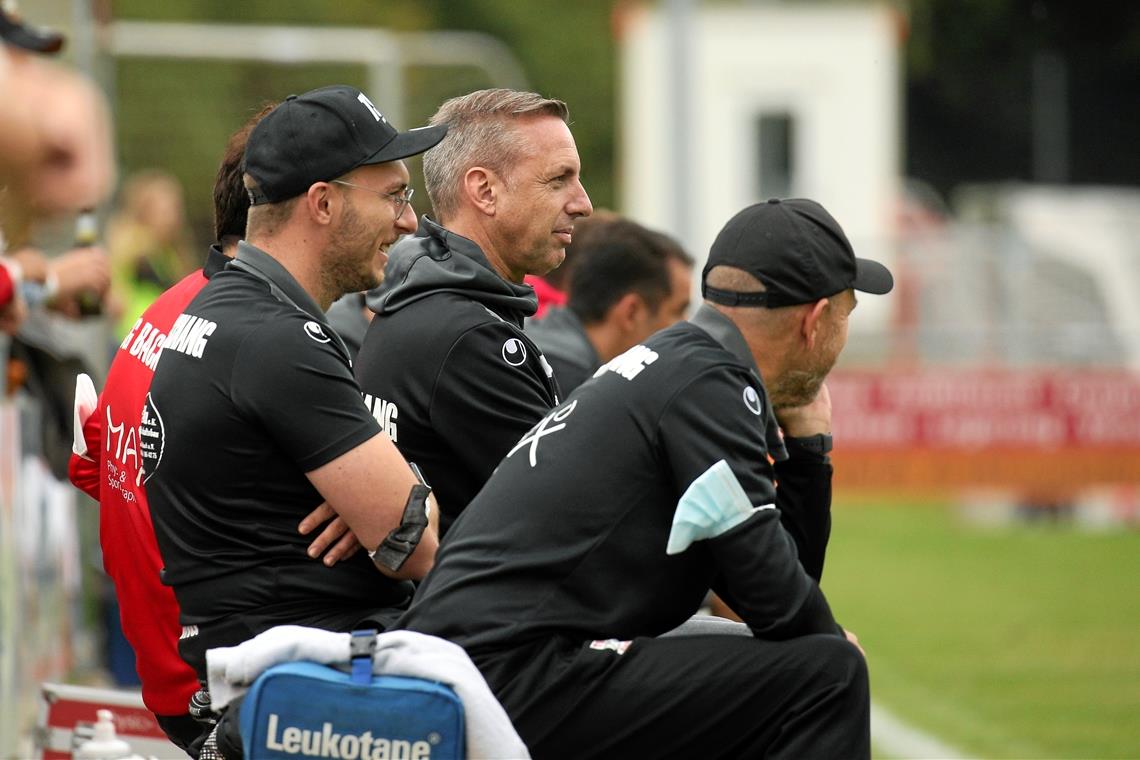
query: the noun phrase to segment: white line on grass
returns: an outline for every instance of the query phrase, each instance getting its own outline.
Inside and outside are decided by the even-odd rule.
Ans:
[[[877,750],[893,758],[904,758],[908,760],[932,759],[943,760],[971,760],[969,756],[961,750],[945,743],[936,737],[906,723],[882,706],[874,703],[871,706],[871,727],[872,741]]]

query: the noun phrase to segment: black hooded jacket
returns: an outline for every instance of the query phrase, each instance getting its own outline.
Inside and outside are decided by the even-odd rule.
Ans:
[[[441,509],[440,533],[444,532],[485,483],[496,466],[526,432],[559,402],[559,391],[549,364],[522,328],[523,320],[537,310],[537,299],[531,286],[511,283],[496,274],[476,244],[423,217],[416,235],[397,244],[391,251],[383,287],[369,298],[368,305],[375,313],[357,358],[354,371],[371,411],[408,461],[416,463],[435,492]]]

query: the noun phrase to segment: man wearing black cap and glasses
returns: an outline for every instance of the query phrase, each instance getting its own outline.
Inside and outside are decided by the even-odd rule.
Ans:
[[[165,339],[140,425],[140,456],[167,584],[174,587],[185,628],[179,651],[203,678],[207,648],[235,644],[277,624],[292,623],[347,632],[362,625],[384,629],[410,599],[410,579],[420,579],[431,566],[437,544],[433,531],[424,529],[426,491],[371,415],[354,380],[347,350],[325,321],[324,310],[342,293],[374,287],[388,245],[417,226],[403,158],[427,151],[444,138],[445,128],[431,127],[398,133],[364,94],[352,87],[334,86],[287,98],[251,131],[245,153],[245,182],[252,201],[246,235],[233,261],[190,302]],[[309,560],[299,522],[325,500],[373,557],[359,553],[328,568]]]
[[[606,364],[520,440],[453,527],[432,571],[398,626],[452,639],[469,651],[535,757],[869,757],[869,699],[866,666],[856,642],[836,622],[818,585],[828,535],[830,491],[830,405],[822,382],[844,346],[855,290],[886,294],[894,283],[883,265],[856,258],[840,227],[819,204],[805,199],[751,205],[730,220],[714,242],[704,274],[705,302],[691,320],[665,329]],[[745,623],[689,621],[711,587],[729,603]]]

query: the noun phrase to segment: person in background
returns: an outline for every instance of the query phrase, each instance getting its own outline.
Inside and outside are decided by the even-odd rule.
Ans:
[[[675,240],[629,220],[613,216],[608,218],[592,217],[577,224],[574,241],[567,251],[576,263],[571,278],[567,305],[550,309],[544,318],[527,323],[527,331],[550,362],[564,396],[590,378],[599,367],[661,329],[684,318],[689,308],[694,263]]]
[[[120,206],[109,222],[107,240],[112,265],[113,291],[121,305],[116,335],[123,336],[150,303],[191,269],[182,188],[177,179],[165,171],[151,169],[138,172],[128,177],[122,189]]]
[[[565,306],[567,299],[569,275],[572,268],[570,251],[568,247],[566,260],[562,264],[544,276],[528,275],[524,278],[524,283],[530,286],[534,289],[537,301],[537,308],[533,318],[541,319],[551,307]]]
[[[60,33],[38,28],[24,21],[10,0],[0,8],[0,122],[0,183],[10,190],[3,200],[4,230],[21,229],[34,220],[93,208],[109,194],[115,179],[109,112],[105,97],[88,77],[66,66],[43,59],[60,51],[65,41]]]
[[[82,74],[42,58],[60,52],[66,41],[61,33],[31,25],[22,19],[14,2],[5,2],[0,11],[0,229],[0,331],[15,335],[27,311],[26,306],[43,302],[68,316],[78,316],[78,294],[101,296],[108,286],[106,255],[97,247],[77,249],[52,259],[28,243],[35,224],[95,207],[109,192],[114,180],[108,107],[99,90]]]
[[[416,234],[393,247],[382,294],[370,303],[375,312],[356,362],[355,373],[371,409],[405,457],[419,465],[439,498],[441,537],[512,445],[558,401],[558,388],[549,364],[523,330],[523,320],[536,310],[534,290],[522,282],[526,274],[545,274],[561,263],[577,222],[593,210],[581,181],[579,156],[569,128],[567,104],[534,93],[495,89],[477,91],[445,102],[430,121],[449,128],[447,141],[423,157],[425,182],[438,221],[424,217]]]

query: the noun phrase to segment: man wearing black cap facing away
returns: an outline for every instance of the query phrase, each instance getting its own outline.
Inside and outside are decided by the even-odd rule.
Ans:
[[[429,150],[445,137],[445,128],[431,127],[399,133],[363,93],[348,86],[333,86],[290,97],[262,119],[249,136],[245,153],[245,183],[251,198],[246,237],[232,262],[191,301],[166,335],[140,425],[140,457],[167,584],[174,587],[184,625],[180,654],[205,677],[205,649],[236,644],[274,625],[292,623],[346,632],[360,626],[385,628],[409,600],[410,583],[430,569],[436,546],[434,532],[424,529],[426,491],[372,417],[353,378],[348,352],[325,320],[324,309],[343,293],[376,286],[378,261],[400,234],[415,230],[408,170],[401,159]],[[329,567],[311,561],[298,523],[325,500],[367,550]]]
[[[751,205],[728,222],[713,245],[703,277],[705,302],[691,320],[669,327],[607,363],[519,441],[454,526],[411,607],[397,625],[451,639],[469,651],[535,757],[859,758],[869,756],[869,694],[865,662],[854,638],[837,624],[818,585],[828,533],[830,490],[830,403],[822,382],[844,346],[856,290],[884,294],[892,288],[891,274],[880,264],[856,258],[837,222],[814,201],[790,200]],[[689,621],[711,587],[734,608],[745,623]]]

